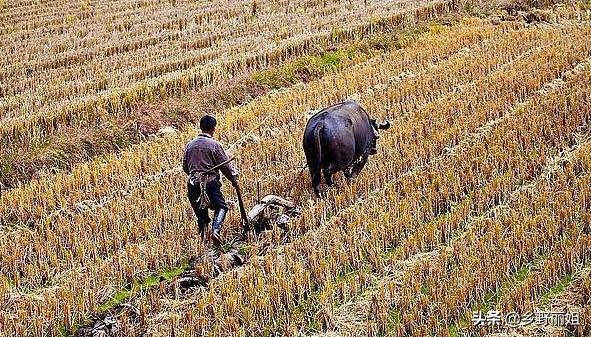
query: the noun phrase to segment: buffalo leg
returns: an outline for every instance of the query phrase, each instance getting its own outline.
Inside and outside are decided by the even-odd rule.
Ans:
[[[332,186],[333,186],[332,175],[332,174],[329,169],[324,169],[323,172],[325,182],[329,187]]]
[[[348,167],[350,168],[345,169],[343,172],[344,175],[347,180],[350,181],[352,177],[352,168]]]
[[[310,170],[312,185],[314,192],[317,198],[321,198],[320,187],[321,182],[321,178],[320,169],[316,170]]]

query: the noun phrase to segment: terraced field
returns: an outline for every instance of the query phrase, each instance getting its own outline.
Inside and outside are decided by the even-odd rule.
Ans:
[[[1,52],[8,66],[2,69],[0,142],[7,157],[42,151],[53,134],[133,117],[142,107],[186,102],[232,77],[259,75],[314,51],[312,46],[348,43],[395,36],[395,45],[365,52],[301,82],[268,91],[217,113],[220,120],[217,134],[237,158],[246,205],[254,205],[258,192],[287,196],[301,206],[302,214],[291,220],[287,231],[276,228],[240,244],[243,265],[212,266],[210,242],[202,242],[185,194],[185,176],[179,166],[184,144],[198,132],[188,118],[176,132],[132,142],[112,153],[97,154],[14,185],[0,195],[0,336],[65,336],[82,334],[97,321],[114,318],[120,336],[437,336],[484,335],[504,331],[498,327],[475,327],[471,319],[475,310],[525,311],[558,309],[581,313],[581,324],[545,331],[551,335],[589,335],[591,246],[591,25],[584,7],[558,6],[544,10],[552,21],[529,23],[518,16],[473,16],[466,12],[471,2],[378,1],[320,2],[182,2],[121,1],[100,3],[51,1],[30,3],[12,3],[0,12]],[[377,151],[359,177],[349,183],[339,175],[324,199],[313,199],[301,147],[302,130],[313,111],[348,98],[358,100],[374,118],[391,120],[392,128],[381,133]],[[241,233],[239,212],[233,208],[222,232],[228,240]],[[204,284],[181,287],[180,275],[199,275]],[[533,326],[511,330],[525,336],[536,335]],[[28,50],[21,60],[7,58],[18,50]],[[226,183],[223,190],[234,202],[234,194]]]
[[[222,83],[225,90],[233,94],[227,87],[235,85],[232,81],[258,69],[263,69],[303,55],[318,53],[336,44],[397,27],[410,26],[419,21],[452,11],[454,6],[450,1],[405,0],[332,2],[322,1],[235,1],[213,2],[176,1],[111,1],[101,4],[86,0],[41,2],[21,6],[12,2],[0,13],[1,51],[4,66],[0,73],[0,133],[2,166],[4,173],[0,183],[10,187],[29,181],[39,167],[47,169],[67,168],[94,155],[118,150],[153,132],[153,124],[175,123],[181,125],[190,120],[190,113],[172,111],[145,121],[145,111],[137,112],[138,104],[184,94],[194,89]]]

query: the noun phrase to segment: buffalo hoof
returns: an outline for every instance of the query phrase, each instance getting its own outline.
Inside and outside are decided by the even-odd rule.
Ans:
[[[319,199],[322,198],[320,188],[318,187],[314,187],[314,193],[317,199],[318,197]]]

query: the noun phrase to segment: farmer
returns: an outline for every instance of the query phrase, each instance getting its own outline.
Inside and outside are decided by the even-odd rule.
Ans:
[[[221,191],[220,170],[236,189],[238,189],[238,171],[226,154],[221,144],[213,138],[217,123],[216,119],[210,115],[206,115],[200,119],[200,128],[202,132],[194,139],[186,145],[183,160],[183,170],[188,176],[187,188],[189,201],[196,216],[201,236],[203,240],[205,228],[211,220],[207,209],[212,209],[214,213],[212,225],[213,241],[216,246],[222,243],[220,233],[228,208],[224,197]],[[212,170],[215,166],[219,167]]]

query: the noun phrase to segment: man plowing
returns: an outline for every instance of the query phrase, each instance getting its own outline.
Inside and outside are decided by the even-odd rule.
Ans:
[[[239,193],[238,172],[236,167],[228,157],[220,143],[213,138],[216,129],[217,121],[213,116],[207,115],[200,119],[200,128],[202,132],[194,139],[186,145],[183,160],[183,170],[188,176],[187,187],[189,200],[197,219],[200,233],[203,240],[206,226],[212,221],[212,236],[214,244],[220,245],[222,241],[220,233],[228,208],[227,204],[221,190],[220,171],[232,184]],[[209,209],[214,210],[213,221],[209,218]]]

